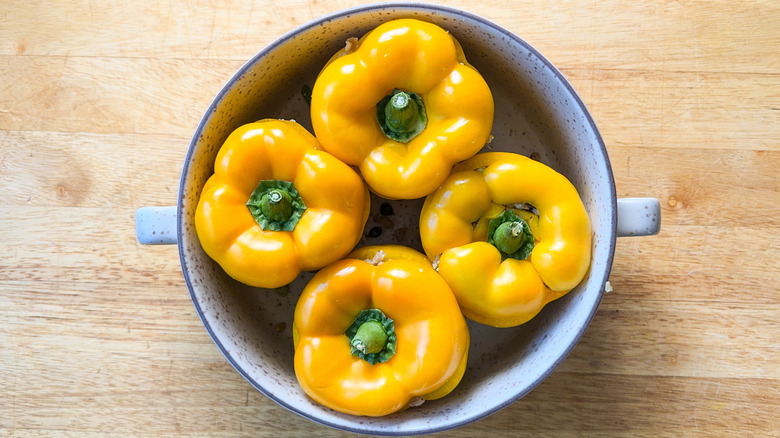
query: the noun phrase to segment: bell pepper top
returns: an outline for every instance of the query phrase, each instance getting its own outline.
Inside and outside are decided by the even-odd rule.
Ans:
[[[584,278],[590,265],[592,241],[590,219],[574,185],[564,176],[545,164],[517,154],[501,152],[480,153],[455,166],[449,178],[424,201],[419,222],[422,246],[429,258],[436,260],[439,274],[447,281],[457,298],[463,312],[468,318],[484,324],[499,327],[511,327],[525,323],[538,314],[546,304],[564,295],[576,287]]]
[[[195,229],[204,252],[217,262],[230,277],[249,286],[273,289],[289,284],[303,271],[317,270],[343,257],[351,251],[360,239],[369,214],[370,195],[359,174],[347,165],[322,149],[315,137],[299,124],[286,120],[266,119],[238,127],[228,136],[217,153],[214,163],[214,172],[204,184],[195,213]]]
[[[355,321],[345,333],[350,342],[352,356],[360,358],[373,365],[377,363],[386,362],[395,354],[396,344],[396,336],[393,320],[389,318],[379,309],[363,309],[358,315]]]
[[[490,220],[488,231],[488,242],[496,247],[501,253],[502,259],[511,258],[519,260],[525,260],[531,253],[534,246],[534,238],[528,223],[511,209],[506,209],[501,214]]]
[[[427,117],[423,101],[420,96],[413,92],[406,92],[397,89],[377,103],[377,119],[382,132],[389,138],[403,143],[407,143],[422,132],[425,128],[427,124]]]
[[[435,190],[447,177],[453,165],[474,155],[489,141],[494,120],[494,100],[488,84],[475,67],[469,64],[459,43],[450,33],[435,24],[415,19],[405,18],[385,22],[357,40],[350,39],[348,46],[336,53],[321,70],[312,88],[310,113],[313,129],[323,148],[348,164],[357,167],[371,190],[386,199],[414,199],[423,197]]]
[[[287,181],[273,180],[262,180],[247,201],[247,206],[255,220],[262,229],[268,231],[292,231],[295,227],[306,209],[305,205],[293,183]]]
[[[295,349],[294,362],[296,377],[305,393],[318,402],[337,411],[354,415],[382,416],[444,396],[455,389],[465,372],[469,346],[469,330],[455,297],[446,282],[438,275],[424,255],[410,248],[397,245],[364,246],[316,273],[302,291],[295,308],[292,330]]]

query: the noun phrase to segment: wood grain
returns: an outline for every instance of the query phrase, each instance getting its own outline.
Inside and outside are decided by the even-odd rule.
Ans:
[[[364,1],[153,1],[121,2],[4,1],[0,31],[0,293],[0,437],[353,436],[299,418],[257,392],[232,369],[202,328],[184,284],[175,247],[141,247],[134,238],[134,212],[141,206],[175,204],[178,180],[191,134],[210,101],[236,69],[267,44],[306,21]],[[655,237],[619,239],[610,281],[614,291],[606,295],[589,329],[564,363],[531,394],[490,417],[439,436],[579,437],[780,436],[780,177],[780,37],[780,3],[773,1],[715,2],[515,1],[439,2],[481,15],[519,34],[560,68],[589,107],[609,150],[619,196],[658,197],[663,209],[662,232]]]

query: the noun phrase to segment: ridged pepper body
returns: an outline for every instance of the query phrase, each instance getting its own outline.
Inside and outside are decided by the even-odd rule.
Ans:
[[[549,302],[562,296],[575,287],[584,277],[590,265],[591,249],[591,226],[586,210],[574,186],[562,175],[545,165],[518,154],[496,152],[479,154],[455,167],[451,175],[439,189],[426,198],[420,217],[420,230],[423,247],[429,258],[438,257],[438,271],[451,286],[465,315],[472,320],[497,327],[515,326],[529,321]],[[504,256],[497,247],[487,242],[488,222],[508,209],[527,219],[534,241],[533,250],[526,259],[520,260]],[[538,211],[538,215],[527,210],[530,205]]]
[[[264,120],[241,126],[229,135],[217,155],[213,175],[205,182],[195,214],[196,230],[204,251],[218,263],[233,278],[251,286],[273,288],[288,284],[304,270],[318,269],[342,257],[351,251],[360,238],[367,218],[370,200],[368,192],[359,175],[348,166],[320,148],[315,138],[296,122],[279,120]],[[260,182],[266,180],[291,182],[297,190],[306,208],[292,231],[263,230],[247,207],[247,203]]]
[[[426,196],[445,180],[453,164],[474,155],[488,142],[492,128],[494,104],[491,92],[482,76],[468,63],[458,42],[446,31],[433,24],[413,19],[399,19],[382,24],[359,40],[355,48],[338,52],[319,74],[312,91],[311,110],[313,130],[325,149],[350,165],[357,166],[372,191],[387,199],[412,199]],[[384,134],[377,119],[377,104],[396,89],[417,94],[422,100],[427,117],[427,124],[423,131],[407,143],[398,142]]]
[[[465,371],[469,342],[468,328],[449,286],[435,271],[425,256],[409,248],[398,246],[375,246],[361,248],[339,261],[320,270],[303,290],[294,313],[293,337],[295,344],[294,366],[296,375],[304,391],[316,401],[335,410],[353,415],[380,416],[390,414],[413,404],[442,397],[454,389]],[[395,352],[386,362],[372,364],[351,353],[349,340],[345,334],[360,312],[367,309],[380,309],[392,322],[396,339]]]

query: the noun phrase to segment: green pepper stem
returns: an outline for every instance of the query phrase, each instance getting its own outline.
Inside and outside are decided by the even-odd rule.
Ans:
[[[411,98],[407,93],[402,91],[392,96],[385,108],[385,114],[387,126],[392,130],[401,133],[406,133],[413,130],[419,117],[419,107]]]
[[[521,260],[526,259],[531,253],[534,247],[534,239],[529,226],[525,220],[520,217],[512,210],[506,210],[499,215],[491,220],[488,225],[488,242],[496,247],[502,255],[502,259],[511,258]]]
[[[361,324],[351,342],[350,341],[351,346],[362,353],[366,354],[379,353],[384,349],[388,339],[388,336],[380,322],[371,320],[373,321],[367,321]]]
[[[423,131],[427,124],[427,117],[422,99],[416,94],[412,92],[405,92],[401,90],[394,90],[393,92],[381,100],[377,105],[377,119],[384,134],[388,137],[394,140],[405,143],[409,141]]]
[[[345,333],[350,345],[351,354],[373,365],[389,360],[396,352],[396,338],[394,322],[378,309],[365,309],[360,312],[355,320]]]
[[[503,222],[496,230],[493,237],[495,246],[501,251],[508,254],[511,254],[519,250],[525,241],[525,238],[522,234],[522,223],[514,221],[512,222]]]
[[[246,204],[255,220],[263,230],[272,231],[292,231],[302,216],[306,208],[301,197],[291,182],[278,180],[264,180],[259,183]]]
[[[292,198],[289,193],[281,189],[274,189],[266,192],[262,197],[260,203],[260,209],[269,219],[283,222],[289,219],[292,214]]]

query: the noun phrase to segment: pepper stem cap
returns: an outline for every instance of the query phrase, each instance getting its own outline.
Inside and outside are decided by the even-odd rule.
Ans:
[[[367,321],[361,324],[350,343],[351,346],[362,353],[367,354],[379,353],[384,349],[387,342],[388,336],[380,322],[371,320],[373,321]]]
[[[383,133],[389,138],[404,143],[406,143],[421,133],[427,125],[427,116],[422,99],[420,96],[415,93],[395,89],[394,91],[381,100],[377,105],[377,120]]]
[[[396,352],[396,335],[393,321],[378,309],[363,309],[345,334],[349,341],[352,355],[362,359],[373,365],[389,360]]]
[[[265,231],[292,231],[302,216],[306,208],[304,203],[292,182],[279,180],[263,180],[256,187],[246,204],[256,222]]]
[[[517,215],[513,210],[506,210],[488,222],[488,242],[496,247],[502,255],[502,259],[511,258],[519,260],[524,260],[530,255],[534,247],[534,239],[529,226],[525,220]]]

